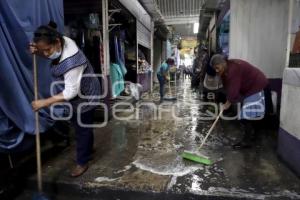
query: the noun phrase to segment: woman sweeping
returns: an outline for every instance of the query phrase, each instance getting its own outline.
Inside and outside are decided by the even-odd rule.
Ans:
[[[168,58],[165,62],[160,65],[157,70],[157,78],[159,82],[160,88],[160,102],[162,102],[164,97],[164,87],[165,83],[167,80],[168,70],[169,72],[170,67],[174,65],[175,62],[174,59],[170,58]]]
[[[75,129],[76,139],[76,160],[77,164],[71,172],[71,177],[77,177],[83,174],[88,168],[88,162],[91,158],[93,147],[93,128],[82,126],[82,124],[87,125],[93,123],[93,114],[96,106],[95,103],[99,102],[100,88],[100,84],[97,77],[96,78],[92,67],[86,57],[78,47],[73,40],[60,34],[56,29],[56,25],[54,22],[50,22],[48,26],[41,26],[35,31],[33,40],[34,42],[30,44],[30,52],[52,60],[51,72],[55,81],[63,81],[65,87],[58,93],[48,98],[35,101],[32,102],[33,111],[36,111],[42,108],[47,107],[55,103],[67,101],[71,104],[73,112],[71,122]]]
[[[221,78],[226,90],[227,96],[227,100],[223,107],[225,111],[234,103],[242,102],[241,110],[239,114],[239,119],[245,130],[245,134],[242,140],[236,144],[232,145],[234,149],[242,149],[251,147],[253,142],[256,138],[257,130],[257,122],[263,119],[266,113],[269,113],[268,108],[271,103],[270,97],[268,89],[268,81],[265,75],[260,70],[249,63],[245,61],[238,59],[231,59],[227,60],[221,54],[215,54],[211,59],[210,63]]]

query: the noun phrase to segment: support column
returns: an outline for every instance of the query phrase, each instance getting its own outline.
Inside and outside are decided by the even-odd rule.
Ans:
[[[108,113],[104,113],[104,115],[107,115],[109,120],[111,116],[110,100],[112,92],[111,91],[109,73],[110,75],[110,64],[109,45],[109,15],[108,4],[108,0],[102,0],[102,21],[103,41],[103,60],[102,73],[103,77],[102,86],[102,91],[106,91],[104,99],[104,104],[106,105]]]
[[[153,80],[154,82],[153,78],[154,80],[153,74],[155,73],[154,70],[154,59],[153,61],[154,53],[154,23],[152,20],[151,25],[151,48],[150,46],[151,53],[150,64],[152,68],[152,70],[150,80],[151,81],[150,86],[150,91],[152,94],[153,90]]]
[[[102,70],[102,72],[104,76],[108,76],[109,74],[109,65],[110,61],[109,52],[109,27],[108,10],[108,0],[102,0],[102,11],[103,35],[103,48],[104,64]]]

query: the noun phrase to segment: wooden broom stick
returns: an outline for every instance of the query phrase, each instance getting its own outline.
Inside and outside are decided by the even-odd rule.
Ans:
[[[38,189],[39,193],[42,193],[43,189],[42,188],[42,176],[41,159],[41,155],[40,140],[39,121],[39,116],[38,111],[35,111],[35,131],[36,149],[37,167],[37,179]],[[33,64],[34,72],[33,70],[34,82],[34,99],[35,101],[38,100],[38,86],[37,73],[37,69],[36,56],[37,55],[33,54]]]

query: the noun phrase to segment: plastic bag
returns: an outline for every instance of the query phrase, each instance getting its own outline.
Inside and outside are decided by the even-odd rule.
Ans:
[[[131,96],[132,96],[136,99],[134,100],[138,100],[140,99],[140,95],[142,90],[142,85],[138,84],[130,83],[129,85],[129,89]]]

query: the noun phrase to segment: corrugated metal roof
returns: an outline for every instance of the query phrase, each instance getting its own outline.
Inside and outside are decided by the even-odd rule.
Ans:
[[[183,37],[194,37],[197,35],[193,33],[193,23],[199,22],[199,19],[200,13],[205,2],[205,0],[155,0],[158,8],[163,16],[164,20],[164,22],[168,25],[172,25],[173,29],[172,30],[177,34],[178,34]]]
[[[156,0],[156,2],[162,14],[165,18],[172,17],[184,17],[199,16],[201,9],[205,1],[206,0]]]
[[[152,16],[157,16],[157,13],[161,14],[161,17],[155,17],[154,20],[159,20],[161,24],[172,25],[174,34],[178,34],[185,37],[196,36],[193,32],[193,23],[200,22],[199,30],[201,35],[204,35],[209,23],[211,18],[216,10],[220,10],[220,9],[225,2],[230,0],[139,0]]]

